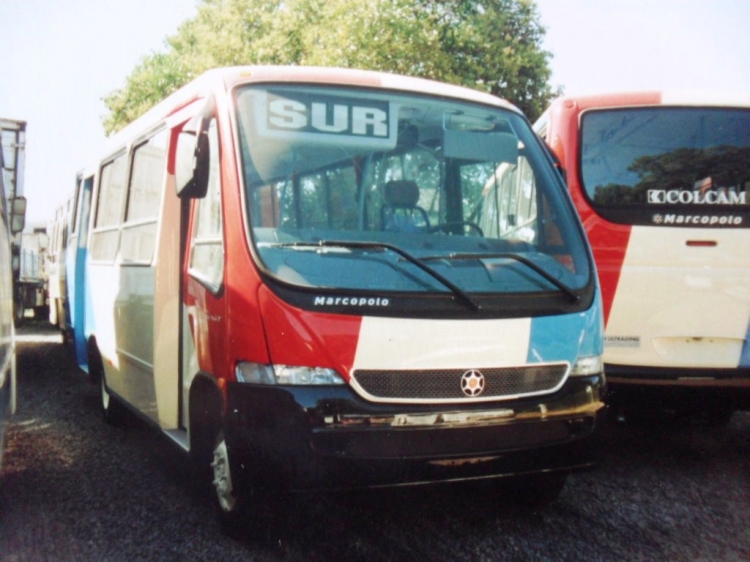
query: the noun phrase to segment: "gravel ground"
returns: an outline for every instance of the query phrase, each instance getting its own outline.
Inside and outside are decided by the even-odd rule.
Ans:
[[[728,427],[720,428],[698,423],[664,421],[647,425],[616,423],[607,432],[606,456],[599,470],[572,476],[559,501],[543,510],[525,509],[503,498],[494,487],[473,485],[299,497],[272,533],[263,539],[235,540],[223,535],[209,502],[190,491],[185,457],[153,429],[129,417],[121,427],[106,426],[97,414],[98,394],[85,375],[77,371],[53,330],[44,324],[32,324],[19,331],[19,409],[9,431],[5,463],[0,479],[0,561],[37,561],[300,560],[436,561],[531,560],[590,561],[612,560],[731,561],[750,559],[750,413],[736,413]]]

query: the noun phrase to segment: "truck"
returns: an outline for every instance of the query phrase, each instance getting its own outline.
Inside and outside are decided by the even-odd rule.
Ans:
[[[2,141],[3,163],[2,173],[4,186],[3,203],[8,212],[9,228],[11,239],[11,253],[14,321],[17,327],[23,322],[26,310],[30,308],[39,313],[46,308],[46,278],[44,263],[47,244],[47,234],[41,229],[34,229],[30,232],[24,232],[26,213],[26,199],[23,192],[24,184],[26,133],[26,121],[0,118],[0,133]]]
[[[16,305],[15,309],[17,326],[23,321],[30,309],[35,319],[46,319],[48,315],[48,257],[49,237],[46,225],[28,228],[20,234],[19,255],[19,267],[15,285]]]

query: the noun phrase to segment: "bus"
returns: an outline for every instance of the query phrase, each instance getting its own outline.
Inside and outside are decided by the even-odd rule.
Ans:
[[[17,232],[23,229],[23,220],[16,217],[25,209],[25,200],[21,199],[23,209],[14,209],[15,198],[6,199],[6,170],[4,157],[5,145],[0,147],[0,469],[2,468],[7,428],[16,409],[17,394],[15,337],[13,277],[11,239]]]
[[[673,414],[703,415],[714,421],[729,421],[733,411],[750,406],[750,141],[750,95],[650,92],[558,98],[534,125],[558,160],[591,244],[600,279],[606,328],[604,360],[612,403],[647,411],[660,404]]]
[[[87,350],[86,369],[100,388],[102,414],[113,423],[127,408],[153,424],[187,453],[196,474],[212,492],[222,522],[230,529],[263,505],[270,492],[362,488],[512,477],[530,502],[548,503],[559,495],[570,472],[596,466],[605,381],[602,368],[603,318],[595,266],[580,221],[546,150],[523,115],[508,102],[473,90],[420,79],[349,69],[259,66],[213,69],[177,91],[111,138],[111,145],[79,176],[80,206],[88,205],[85,264],[82,332]]]
[[[60,329],[63,337],[63,344],[72,348],[72,353],[78,365],[84,372],[89,373],[88,364],[88,338],[93,331],[94,322],[91,308],[90,295],[86,289],[87,276],[88,230],[91,217],[90,206],[95,171],[83,171],[77,174],[73,195],[56,214],[55,229],[57,236],[53,241],[54,253],[58,272],[59,288],[55,299],[50,291],[50,322],[57,325]],[[53,317],[52,302],[57,303],[59,312]]]
[[[54,217],[47,227],[47,231],[49,239],[49,246],[47,254],[47,275],[48,279],[47,298],[49,309],[49,322],[60,329],[64,341],[67,341],[70,328],[70,314],[68,308],[66,255],[68,248],[68,244],[71,215],[72,198],[66,201],[56,209]]]

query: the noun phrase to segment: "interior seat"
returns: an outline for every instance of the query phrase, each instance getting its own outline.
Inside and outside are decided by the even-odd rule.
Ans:
[[[420,191],[416,182],[407,180],[394,180],[386,183],[384,187],[384,193],[385,203],[381,209],[382,228],[386,231],[403,232],[428,232],[430,228],[429,219],[425,210],[417,205],[419,199]]]

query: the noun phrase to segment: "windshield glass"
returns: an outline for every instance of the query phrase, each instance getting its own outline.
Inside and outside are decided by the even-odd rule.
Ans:
[[[739,211],[747,209],[750,202],[750,111],[741,109],[652,107],[637,109],[598,110],[585,113],[582,119],[581,174],[586,193],[597,207],[647,206],[653,210],[665,205],[685,206],[698,205],[705,210],[723,206]]]
[[[584,240],[561,184],[527,122],[512,111],[438,98],[382,91],[283,85],[245,88],[237,92],[238,124],[251,237],[265,271],[287,283],[306,287],[388,291],[460,293],[496,293],[578,290],[588,283],[590,271]]]

